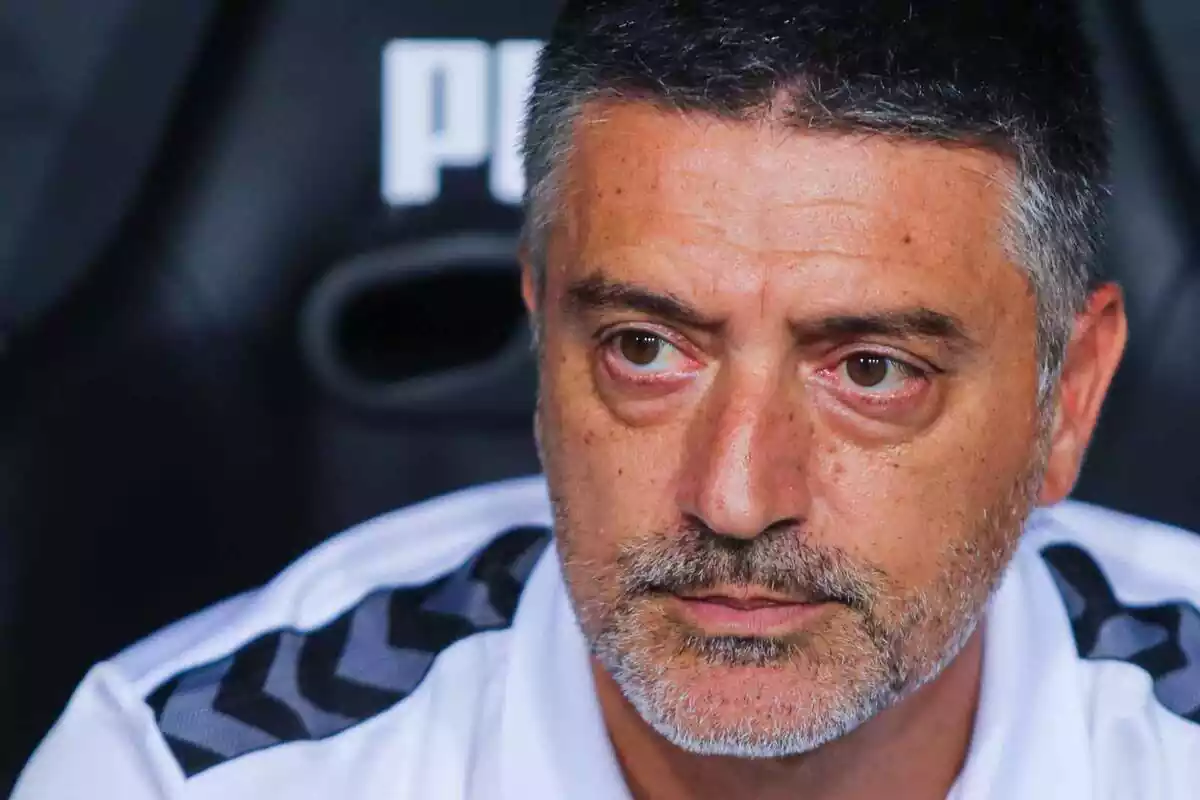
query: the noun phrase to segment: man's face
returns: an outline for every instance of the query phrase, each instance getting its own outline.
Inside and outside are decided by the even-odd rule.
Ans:
[[[803,752],[841,735],[937,674],[968,638],[1015,544],[1041,474],[1034,302],[1027,278],[1008,258],[1001,239],[1011,175],[1002,158],[976,150],[858,135],[806,132],[770,122],[725,121],[632,103],[591,108],[579,126],[547,252],[547,273],[538,299],[543,353],[538,432],[557,518],[557,538],[571,595],[594,656],[646,720],[669,739],[693,751],[758,757]]]

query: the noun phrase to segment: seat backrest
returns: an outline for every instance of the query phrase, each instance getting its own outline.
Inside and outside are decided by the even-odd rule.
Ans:
[[[1185,0],[1157,0],[1135,3],[1124,0],[1088,0],[1088,19],[1103,56],[1100,63],[1115,139],[1114,180],[1105,268],[1123,284],[1128,302],[1131,336],[1126,358],[1115,381],[1077,492],[1078,497],[1200,530],[1200,470],[1196,465],[1200,444],[1200,94],[1194,90],[1200,62],[1191,44],[1200,33],[1200,6]]]
[[[500,118],[499,93],[519,94],[521,75],[508,74],[530,55],[525,41],[546,31],[554,2],[512,4],[449,0],[419,4],[275,0],[261,3],[223,3],[200,37],[194,62],[174,96],[165,132],[145,158],[149,165],[108,239],[92,253],[84,275],[39,318],[11,335],[0,365],[0,529],[15,566],[6,597],[19,611],[4,632],[7,673],[0,705],[10,708],[0,774],[12,771],[48,727],[89,665],[181,615],[263,582],[327,535],[374,514],[456,488],[538,470],[531,425],[535,371],[517,285],[513,238],[518,220],[507,161],[488,157],[512,122]],[[433,193],[405,195],[414,168],[434,176]],[[118,134],[126,117],[118,107],[106,121]],[[413,117],[438,129],[405,129]],[[385,131],[385,107],[400,120]],[[401,176],[384,182],[385,162]]]

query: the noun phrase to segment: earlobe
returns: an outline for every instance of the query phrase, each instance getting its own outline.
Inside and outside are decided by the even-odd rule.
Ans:
[[[1083,311],[1077,315],[1073,334],[1066,353],[1059,384],[1046,470],[1040,500],[1044,506],[1064,500],[1073,489],[1111,381],[1121,360],[1127,337],[1127,326],[1122,293],[1115,284],[1105,284],[1092,291]]]
[[[1051,424],[1049,447],[1045,472],[1039,496],[1039,504],[1045,506],[1053,505],[1065,499],[1072,491],[1082,462],[1081,453],[1074,433],[1064,422],[1061,396],[1058,401]]]

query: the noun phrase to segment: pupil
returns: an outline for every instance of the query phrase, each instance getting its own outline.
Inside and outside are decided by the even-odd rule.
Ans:
[[[847,374],[853,382],[864,387],[873,387],[878,385],[886,379],[888,371],[888,363],[886,359],[875,356],[864,355],[853,358],[847,364]]]
[[[655,336],[643,333],[628,333],[621,337],[620,349],[623,357],[637,366],[646,366],[652,363],[657,357],[661,349],[661,340]]]

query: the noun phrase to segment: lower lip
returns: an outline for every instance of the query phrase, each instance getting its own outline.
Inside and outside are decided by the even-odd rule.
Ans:
[[[706,600],[672,597],[670,602],[680,608],[689,622],[710,635],[722,635],[756,637],[788,634],[802,628],[833,604],[828,602],[807,604],[801,603],[784,603],[747,609]]]

